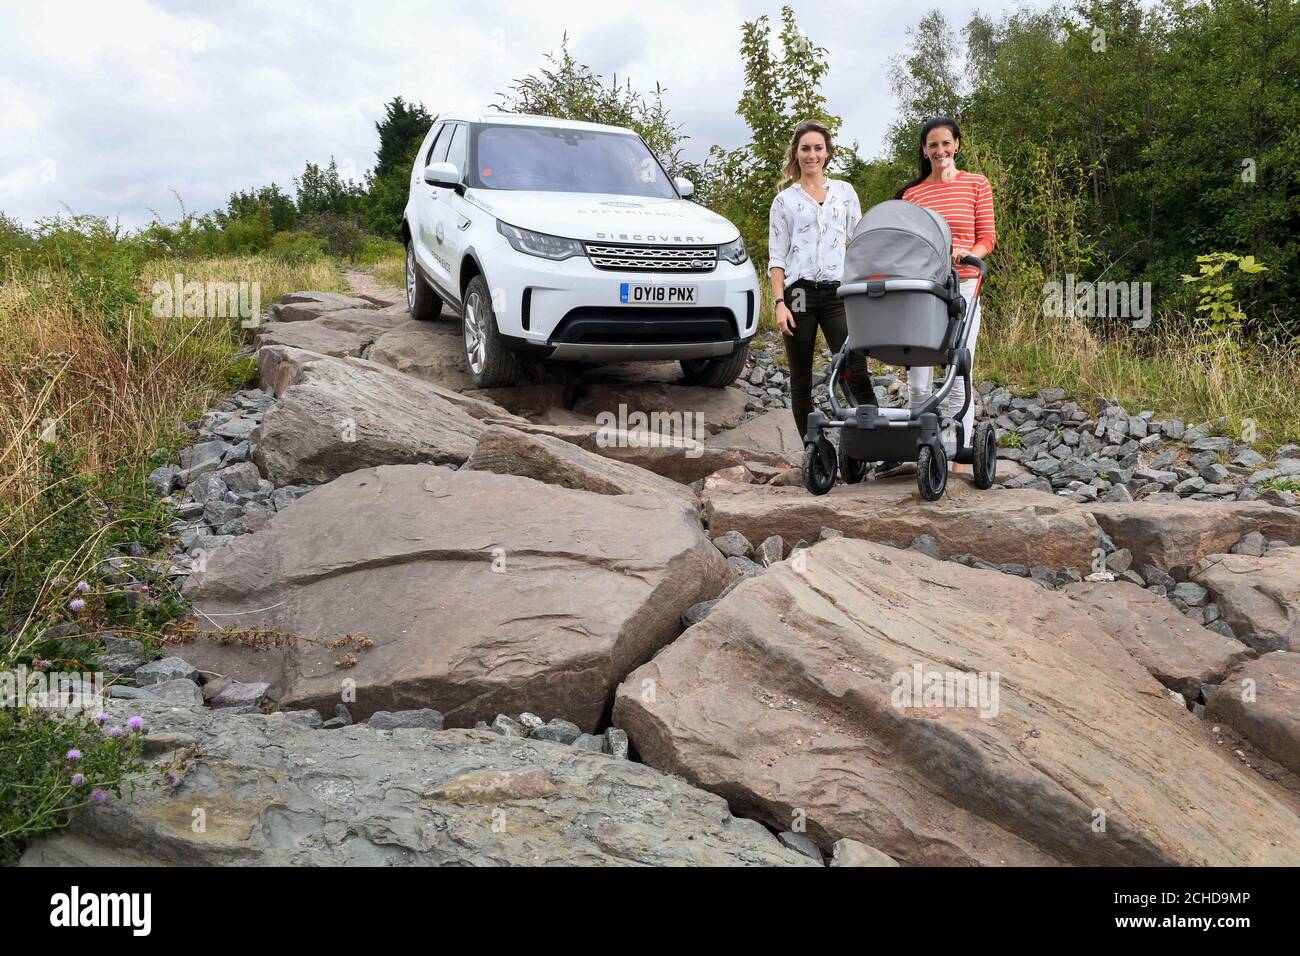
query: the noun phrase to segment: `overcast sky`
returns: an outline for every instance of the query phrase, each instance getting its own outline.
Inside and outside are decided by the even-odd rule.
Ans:
[[[670,113],[688,135],[686,158],[699,159],[713,142],[732,148],[746,141],[747,130],[735,109],[744,82],[738,44],[741,23],[766,12],[779,30],[781,4],[731,0],[631,3],[552,0],[546,3],[440,2],[345,3],[328,0],[193,2],[162,0],[16,3],[4,0],[0,10],[0,211],[25,223],[67,210],[116,218],[131,229],[147,223],[153,210],[168,221],[179,216],[178,194],[188,210],[202,213],[223,205],[233,190],[277,182],[288,190],[308,159],[325,164],[331,155],[357,180],[372,165],[377,141],[374,123],[393,94],[424,103],[431,113],[492,105],[512,80],[537,69],[567,31],[574,56],[608,78],[616,73],[642,91],[662,83]],[[906,31],[930,8],[941,8],[955,28],[965,24],[974,8],[970,3],[934,0],[915,6],[872,0],[854,5],[798,0],[793,5],[800,28],[828,51],[831,68],[823,87],[831,109],[843,117],[842,142],[858,139],[867,155],[877,154],[895,111],[886,76],[889,60],[906,48]],[[1008,0],[981,0],[979,10],[996,16],[1018,5]]]

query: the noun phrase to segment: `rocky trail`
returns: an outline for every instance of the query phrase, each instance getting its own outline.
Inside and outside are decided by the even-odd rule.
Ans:
[[[302,292],[285,296],[255,333],[260,387],[236,393],[195,423],[195,445],[149,478],[174,507],[172,577],[192,602],[194,636],[150,662],[136,642],[112,641],[103,666],[118,675],[111,711],[145,716],[151,756],[191,755],[175,784],[91,808],[26,852],[25,864],[380,864],[1013,865],[1300,865],[1300,614],[1300,510],[1285,478],[1300,475],[1300,447],[1265,456],[1215,423],[1189,424],[1049,390],[1029,397],[983,382],[976,413],[998,424],[999,484],[985,493],[956,478],[941,501],[924,503],[909,476],[838,486],[821,498],[804,491],[779,343],[756,341],[745,377],[725,390],[684,387],[675,363],[535,371],[525,385],[477,391],[463,369],[458,321],[413,322],[401,291],[350,273],[354,294]],[[902,405],[906,383],[886,374],[873,379],[881,404]],[[204,808],[211,826],[195,834],[193,809]],[[132,557],[121,557],[122,587],[130,587]]]

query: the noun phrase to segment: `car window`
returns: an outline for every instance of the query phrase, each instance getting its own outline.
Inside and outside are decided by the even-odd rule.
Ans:
[[[639,137],[626,133],[501,125],[480,127],[476,133],[476,164],[470,183],[483,188],[513,190],[531,190],[618,194],[675,199],[676,193],[659,163]]]
[[[466,143],[465,126],[456,123],[445,162],[454,163],[463,180],[466,166]]]
[[[443,124],[436,135],[427,155],[425,165],[445,160],[450,140],[448,133],[451,124]]]

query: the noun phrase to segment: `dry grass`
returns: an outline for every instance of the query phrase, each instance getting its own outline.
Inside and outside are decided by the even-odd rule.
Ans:
[[[379,261],[374,264],[371,270],[378,282],[401,289],[405,288],[406,282],[405,259],[403,255],[387,258]]]
[[[1024,393],[1050,386],[1064,387],[1070,397],[1081,400],[1105,397],[1120,400],[1133,411],[1151,409],[1161,416],[1179,417],[1192,424],[1228,418],[1231,433],[1249,441],[1250,421],[1254,423],[1255,440],[1263,450],[1300,439],[1300,408],[1295,401],[1295,376],[1300,370],[1300,351],[1253,344],[1214,344],[1196,334],[1176,315],[1156,319],[1157,332],[1123,329],[1107,334],[1078,318],[1045,318],[1035,303],[1007,309],[990,308],[985,313],[976,352],[976,379],[990,378]]]
[[[142,481],[155,449],[173,449],[181,439],[183,423],[228,390],[244,385],[252,363],[236,361],[236,353],[248,334],[237,318],[177,318],[153,316],[151,286],[182,272],[186,281],[258,282],[263,310],[284,293],[298,289],[343,289],[342,278],[332,260],[292,265],[264,257],[228,257],[200,261],[158,260],[148,263],[141,278],[141,304],[106,315],[69,289],[61,275],[47,271],[7,272],[0,283],[0,572],[13,572],[11,560],[19,549],[32,546],[59,521],[51,511],[49,456],[53,448],[72,466],[57,482],[76,492],[57,507],[65,511],[91,498],[100,524],[78,541],[46,542],[40,553],[61,552],[61,567],[49,571],[75,578],[98,550],[99,540],[117,518],[96,496],[97,485],[112,476],[135,482],[141,501],[145,499]]]

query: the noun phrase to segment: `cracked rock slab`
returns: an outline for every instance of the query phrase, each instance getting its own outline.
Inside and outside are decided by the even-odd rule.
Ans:
[[[255,460],[262,473],[278,486],[294,484],[320,484],[357,469],[385,464],[434,463],[463,463],[473,451],[484,426],[419,380],[393,374],[370,363],[333,361],[301,362],[278,402],[263,415]]]
[[[1178,611],[1168,600],[1127,582],[1091,583],[1069,583],[1061,590],[1095,621],[1102,632],[1115,638],[1163,685],[1191,700],[1195,700],[1203,683],[1219,683],[1228,671],[1242,662],[1255,656],[1255,652],[1241,643],[1200,626]]]
[[[1227,723],[1262,752],[1294,773],[1300,774],[1300,655],[1292,651],[1277,651],[1244,663],[1228,676],[1206,705],[1206,720]]]
[[[1282,539],[1293,545],[1300,545],[1300,511],[1278,507],[1262,502],[1138,501],[1140,502],[1088,504],[1087,509],[1119,548],[1129,548],[1136,566],[1150,564],[1165,570],[1195,566],[1200,559],[1209,555],[1228,552],[1246,533],[1261,532],[1266,540]]]
[[[852,538],[835,536],[812,547],[798,565],[790,559],[742,583],[701,622],[628,678],[618,690],[614,715],[645,762],[725,797],[734,811],[785,829],[797,815],[824,853],[842,838],[859,840],[903,864],[993,865],[1300,864],[1299,821],[1289,795],[1220,752],[1206,728],[1070,599],[1014,576],[993,574]]]
[[[1045,565],[1054,569],[1073,567],[1086,574],[1100,540],[1096,522],[1078,506],[1059,497],[1031,490],[979,491],[966,481],[949,481],[949,492],[936,503],[922,500],[912,479],[889,479],[853,485],[838,485],[824,496],[813,496],[801,487],[734,485],[705,489],[701,497],[713,535],[736,529],[752,542],[779,535],[789,549],[801,539],[817,540],[823,527],[839,528],[844,534],[905,548],[920,535],[932,535],[945,558],[965,552],[995,564]]]
[[[201,627],[279,628],[291,635],[328,642],[352,635],[374,641],[351,668],[336,666],[346,652],[309,642],[263,651],[197,638],[177,651],[198,668],[245,682],[266,681],[281,706],[333,712],[347,680],[355,683],[355,700],[347,705],[357,721],[372,713],[432,707],[445,714],[447,726],[469,726],[500,713],[561,715],[596,733],[621,678],[678,635],[682,610],[719,592],[725,584],[725,563],[689,508],[661,496],[592,494],[509,475],[410,464],[359,470],[322,486],[273,518],[265,528],[215,553],[193,580],[203,593],[194,610]]]
[[[1217,554],[1203,559],[1191,579],[1210,592],[1224,619],[1237,635],[1257,635],[1267,638],[1283,638],[1292,649],[1300,649],[1300,547],[1275,548],[1257,556],[1242,554]]]
[[[645,766],[599,754],[502,737],[489,731],[409,729],[379,732],[362,724],[330,731],[313,730],[276,716],[213,716],[199,710],[138,701],[131,708],[146,718],[151,740],[169,737],[197,744],[198,750],[174,788],[155,787],[78,812],[69,828],[34,842],[22,859],[22,866],[249,865],[295,866],[720,865],[805,866],[815,863],[782,845],[760,823],[733,817],[722,799]],[[194,832],[195,810],[202,810],[206,830]]]

